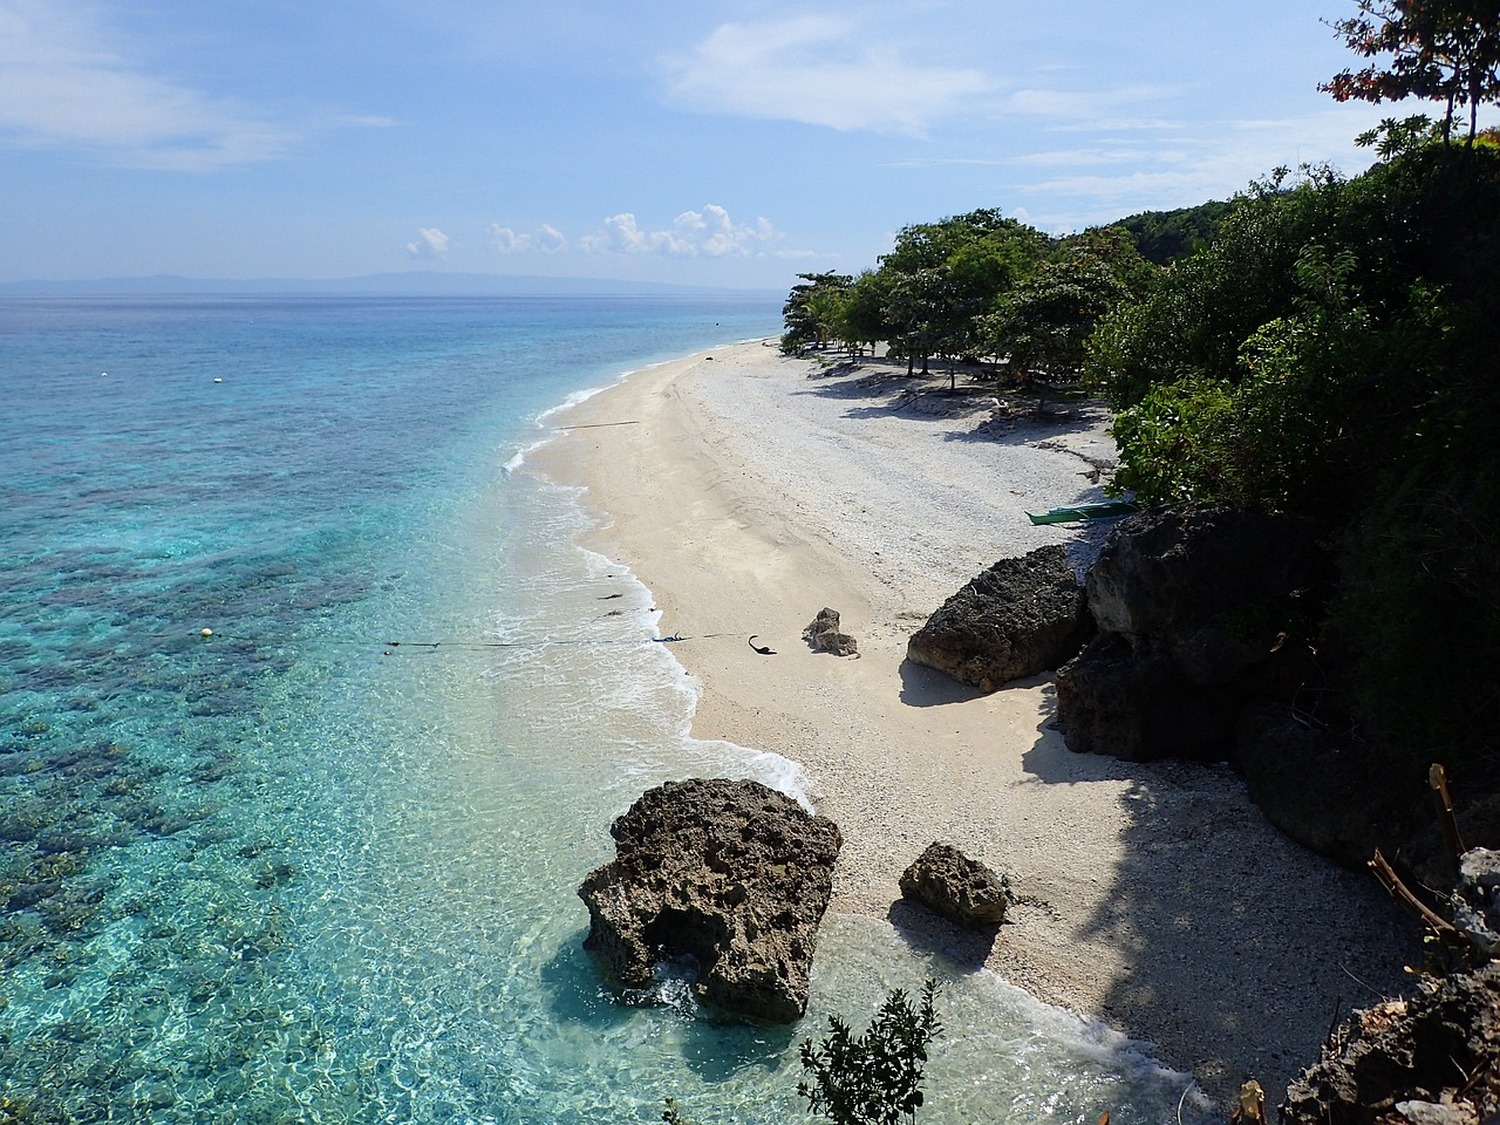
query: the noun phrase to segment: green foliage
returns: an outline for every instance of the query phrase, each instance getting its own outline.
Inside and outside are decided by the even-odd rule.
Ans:
[[[1200,375],[1154,386],[1138,404],[1118,414],[1113,432],[1122,455],[1113,486],[1116,491],[1130,491],[1147,506],[1196,499],[1237,499],[1227,459],[1234,408],[1233,386],[1226,381]]]
[[[1143,300],[1117,308],[1103,320],[1088,345],[1088,374],[1116,401],[1121,463],[1116,485],[1151,503],[1194,498],[1291,511],[1318,518],[1341,559],[1342,577],[1325,625],[1369,733],[1392,760],[1423,760],[1440,749],[1450,763],[1476,762],[1500,744],[1500,697],[1491,684],[1500,653],[1500,541],[1500,490],[1493,447],[1500,417],[1500,152],[1488,146],[1405,145],[1421,129],[1396,122],[1390,159],[1351,181],[1318,170],[1296,181],[1279,172],[1238,200],[1213,246],[1179,262]]]
[[[781,338],[781,350],[788,354],[799,354],[809,348],[821,347],[836,333],[853,279],[849,276],[830,272],[815,274],[798,274],[801,283],[793,287],[783,307],[785,330]]]
[[[1365,59],[1384,58],[1381,63],[1372,63],[1359,71],[1345,70],[1319,87],[1339,101],[1360,100],[1376,103],[1413,96],[1446,103],[1441,135],[1446,144],[1451,134],[1456,106],[1465,105],[1469,112],[1468,140],[1472,143],[1476,135],[1478,106],[1500,99],[1500,4],[1492,0],[1354,0],[1360,14],[1332,24],[1349,49]]]
[[[1196,206],[1166,211],[1143,212],[1128,217],[1114,224],[1128,232],[1142,258],[1158,265],[1165,265],[1207,247],[1213,240],[1234,203],[1226,201],[1210,201]]]
[[[1473,795],[1494,784],[1492,755],[1500,725],[1500,696],[1493,671],[1500,665],[1500,525],[1500,474],[1482,438],[1468,442],[1468,465],[1439,476],[1411,472],[1392,489],[1376,497],[1349,534],[1358,549],[1349,551],[1343,594],[1335,607],[1334,630],[1352,644],[1359,674],[1355,682],[1356,702],[1384,757],[1397,769],[1404,759],[1413,782],[1427,761],[1443,761]]]
[[[871,288],[878,286],[884,295],[881,315],[894,355],[922,361],[924,373],[931,355],[972,356],[979,352],[977,318],[991,309],[998,297],[1030,273],[1050,246],[1050,240],[1040,232],[989,208],[931,223],[908,226],[898,233],[893,249],[882,257]]]
[[[1063,240],[1049,258],[997,300],[996,311],[978,319],[977,328],[982,353],[1008,357],[1010,375],[1023,383],[1037,376],[1069,382],[1076,380],[1084,368],[1087,342],[1101,318],[1128,297],[1139,297],[1153,285],[1159,272],[1137,254],[1128,234],[1120,228],[1097,228]]]
[[[810,1110],[839,1125],[899,1125],[900,1121],[912,1122],[924,1099],[921,1084],[929,1044],[944,1032],[934,1006],[939,987],[933,979],[924,984],[920,1004],[914,1006],[901,988],[890,993],[864,1034],[856,1036],[836,1015],[829,1018],[830,1034],[815,1046],[810,1039],[801,1044],[802,1066],[810,1076],[798,1084],[798,1093],[808,1101]]]
[[[1425,115],[1412,115],[1403,119],[1389,118],[1383,119],[1380,125],[1357,136],[1356,143],[1361,147],[1374,147],[1382,160],[1390,160],[1400,156],[1405,156],[1441,139],[1440,126]]]
[[[888,276],[867,270],[862,273],[854,280],[842,309],[838,329],[839,335],[853,347],[874,344],[891,336],[884,313],[890,298]]]

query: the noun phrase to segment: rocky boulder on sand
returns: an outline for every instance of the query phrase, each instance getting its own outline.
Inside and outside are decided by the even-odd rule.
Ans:
[[[825,607],[818,612],[814,619],[805,629],[803,634],[804,638],[814,650],[828,652],[838,656],[849,656],[858,654],[858,643],[856,638],[841,631],[839,611]]]
[[[973,579],[943,604],[908,641],[907,659],[989,692],[1008,682],[1054,668],[1077,653],[1092,627],[1084,592],[1061,545],[1039,548],[1022,557],[1000,560]]]
[[[1140,513],[1123,520],[1112,533],[1087,579],[1087,601],[1100,633],[1077,658],[1060,668],[1056,679],[1059,723],[1069,748],[1138,760],[1166,757],[1223,757],[1230,751],[1239,714],[1248,699],[1263,692],[1280,693],[1282,680],[1295,681],[1280,650],[1288,625],[1328,581],[1328,562],[1308,524],[1272,515],[1198,506],[1183,506]]]
[[[833,868],[843,841],[834,822],[809,813],[789,797],[751,780],[692,779],[664,784],[643,794],[610,828],[617,845],[616,859],[588,874],[578,892],[590,911],[591,927],[584,944],[622,986],[639,988],[650,984],[657,962],[690,956],[697,964],[696,993],[708,1004],[728,1012],[774,1022],[793,1022],[806,1011],[809,975],[819,924],[831,896]]]
[[[983,864],[970,858],[954,846],[935,841],[909,866],[900,878],[900,888],[904,897],[919,901],[944,918],[968,928],[980,928],[1001,923],[1012,897],[1007,881]]]

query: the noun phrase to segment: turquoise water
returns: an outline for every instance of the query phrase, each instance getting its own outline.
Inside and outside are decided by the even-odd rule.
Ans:
[[[644,362],[778,330],[776,301],[218,298],[0,300],[0,527],[0,967],[0,1114],[41,1121],[595,1122],[656,1120],[668,1094],[707,1122],[797,1120],[796,1044],[835,1010],[862,1019],[890,987],[943,976],[950,1034],[934,1063],[928,1121],[1019,1121],[1168,1120],[1182,1087],[1122,1044],[983,975],[971,976],[907,949],[875,920],[830,919],[820,946],[810,1018],[794,1030],[744,1027],[697,1010],[676,982],[627,1001],[606,990],[579,945],[588,919],[573,889],[609,853],[608,822],[648,785],[692,774],[755,776],[796,792],[796,767],[752,750],[686,738],[694,695],[667,645],[655,643],[650,596],[621,566],[573,545],[590,525],[577,495],[511,463],[544,433],[547,410]]]

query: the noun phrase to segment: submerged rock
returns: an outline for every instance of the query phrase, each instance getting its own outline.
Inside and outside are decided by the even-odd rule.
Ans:
[[[1037,549],[1020,558],[999,560],[946,601],[908,641],[908,660],[946,673],[959,681],[992,692],[1007,682],[1054,668],[1077,653],[1092,627],[1084,592],[1062,547],[1054,545]]]
[[[793,1022],[806,1011],[810,969],[820,923],[831,895],[833,869],[843,840],[833,821],[809,813],[790,798],[751,780],[691,779],[647,790],[610,828],[617,845],[617,858],[588,874],[578,892],[590,912],[591,928],[584,944],[623,987],[649,986],[657,962],[688,957],[697,963],[696,991],[701,1000],[724,1011],[774,1022]]]
[[[900,888],[904,897],[919,901],[944,918],[968,928],[978,928],[1000,924],[1012,897],[1008,882],[985,865],[969,857],[952,845],[934,841],[907,869],[900,878]]]

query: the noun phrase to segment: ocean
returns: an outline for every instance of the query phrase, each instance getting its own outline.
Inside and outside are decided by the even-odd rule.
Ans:
[[[576,545],[593,524],[581,496],[534,471],[525,454],[553,434],[548,413],[650,362],[779,330],[779,301],[702,298],[215,297],[0,298],[0,936],[0,1121],[325,1122],[654,1122],[670,1096],[703,1125],[810,1120],[796,1092],[799,1041],[824,1033],[830,1013],[862,1026],[889,989],[940,978],[946,1034],[933,1051],[923,1122],[1093,1122],[1108,1108],[1117,1122],[1176,1120],[1186,1077],[1167,1072],[1118,1035],[903,944],[879,919],[829,917],[818,949],[810,1015],[794,1029],[746,1026],[701,1010],[670,972],[649,995],[615,996],[580,947],[588,917],[574,891],[587,871],[611,856],[608,825],[644,788],[680,776],[754,776],[796,795],[805,781],[794,763],[747,748],[689,738],[695,687],[651,629],[651,596],[621,564]]]

